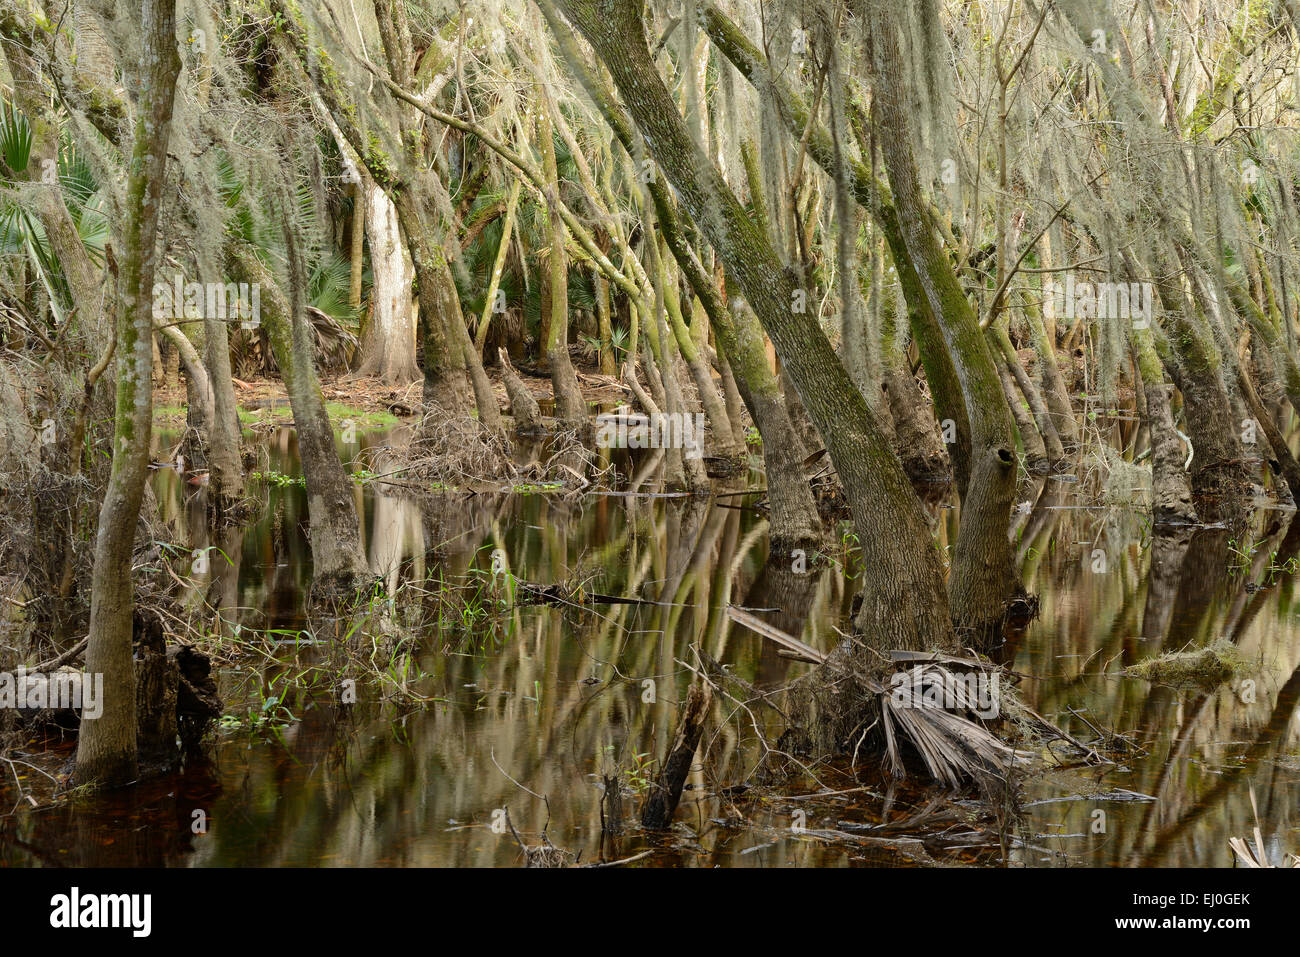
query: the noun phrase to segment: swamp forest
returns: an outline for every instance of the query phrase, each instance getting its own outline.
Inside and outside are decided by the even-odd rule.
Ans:
[[[1300,0],[0,0],[0,874],[63,868],[536,868],[1279,869],[1300,866]]]

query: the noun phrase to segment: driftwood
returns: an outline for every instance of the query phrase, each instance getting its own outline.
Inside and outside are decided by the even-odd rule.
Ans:
[[[697,683],[689,691],[684,712],[673,741],[656,782],[647,799],[642,812],[642,826],[648,829],[662,829],[668,826],[675,812],[701,736],[711,701],[710,685]]]

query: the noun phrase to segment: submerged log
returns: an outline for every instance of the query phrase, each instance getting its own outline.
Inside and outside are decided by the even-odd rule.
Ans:
[[[642,826],[648,829],[663,829],[669,825],[675,812],[701,736],[711,700],[709,685],[696,684],[688,692],[686,706],[673,743],[663,763],[661,771],[642,811]]]

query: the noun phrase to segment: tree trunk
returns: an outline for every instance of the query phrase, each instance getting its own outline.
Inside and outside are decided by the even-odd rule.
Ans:
[[[1184,467],[1185,451],[1176,429],[1171,409],[1172,386],[1165,379],[1163,367],[1155,351],[1150,330],[1135,329],[1133,339],[1133,346],[1146,400],[1152,455],[1152,516],[1156,523],[1197,521],[1190,486]]]
[[[346,595],[368,578],[368,568],[361,542],[360,528],[350,481],[339,458],[314,365],[313,331],[306,315],[296,240],[287,222],[284,229],[288,248],[290,297],[286,298],[271,274],[250,249],[234,240],[227,243],[228,268],[242,282],[260,282],[262,319],[289,395],[306,486],[313,570],[313,594],[317,596]]]
[[[655,207],[658,224],[676,261],[699,298],[717,338],[719,353],[728,362],[738,389],[763,440],[763,450],[771,513],[772,549],[785,550],[809,546],[820,539],[820,519],[802,465],[803,455],[781,391],[768,361],[763,330],[752,311],[743,301],[732,310],[723,298],[722,270],[719,266],[717,285],[699,266],[682,227],[677,208],[659,178],[652,178],[646,185]],[[572,33],[548,3],[541,6],[568,62],[630,156],[636,148],[632,126],[603,81],[589,69]],[[629,355],[634,362],[638,338],[637,309],[630,305]]]
[[[949,454],[959,495],[965,497],[971,473],[971,431],[961,384],[938,323],[931,309],[904,241],[898,215],[885,188],[861,162],[849,161],[850,187],[855,201],[874,216],[886,239],[898,271],[913,335],[919,346],[936,414],[949,447]],[[807,147],[808,155],[833,177],[837,175],[836,153],[831,136],[810,114],[805,104],[768,66],[765,57],[715,5],[706,2],[700,11],[704,26],[719,49],[759,92],[776,100],[778,114],[784,119],[789,133]],[[854,134],[865,156],[871,156],[871,143],[861,111],[852,101],[847,104]],[[752,149],[746,153],[746,166],[753,185],[757,171]]]
[[[552,122],[549,113],[549,103],[540,108],[537,126],[538,144],[542,157],[548,192],[550,245],[548,261],[550,298],[549,319],[543,346],[552,381],[555,403],[555,416],[563,426],[572,428],[587,423],[586,407],[568,351],[568,267],[566,247],[567,231],[556,206],[560,186],[555,153]]]
[[[722,180],[721,174],[692,140],[650,57],[639,8],[630,4],[611,5],[595,0],[567,0],[559,5],[589,41],[608,69],[659,163],[676,187],[687,212],[700,225],[771,337],[825,441],[852,508],[867,571],[858,625],[877,647],[956,648],[937,556],[923,512],[896,458],[811,313],[791,308],[798,303],[795,284],[766,240]]]
[[[516,432],[527,434],[542,431],[543,427],[539,404],[513,370],[507,351],[502,347],[498,352],[500,364]]]
[[[497,294],[509,248],[521,182],[521,178],[515,178],[512,182],[503,221],[501,238],[493,264],[488,286],[485,295],[483,310],[475,337],[475,346],[479,356],[483,355],[491,318],[495,314]]]
[[[906,346],[906,327],[898,322],[896,297],[888,294],[881,303],[881,353],[883,394],[893,418],[897,449],[905,471],[914,480],[940,480],[947,476],[948,458],[936,429],[930,403],[922,393],[907,361]]]
[[[1042,309],[1030,290],[1025,290],[1022,296],[1023,310],[1040,366],[1041,391],[1064,451],[1069,454],[1077,451],[1080,443],[1079,427],[1075,419],[1068,389],[1057,362],[1054,339],[1044,320],[1043,312],[1050,304],[1045,301]],[[1044,258],[1047,254],[1047,244],[1043,243]],[[1048,265],[1045,258],[1044,269]]]
[[[388,384],[406,385],[420,378],[415,353],[415,313],[412,301],[413,268],[400,230],[396,208],[385,192],[367,172],[359,171],[362,182],[358,185],[369,241],[372,281],[370,315],[361,344],[361,360],[357,368],[359,374],[373,376]]]
[[[722,458],[738,461],[744,455],[744,446],[736,443],[724,400],[713,380],[712,370],[682,316],[681,303],[675,284],[665,284],[666,309],[672,333],[695,386],[714,440],[713,453]]]
[[[143,55],[136,121],[124,203],[125,221],[118,240],[122,252],[118,278],[118,385],[112,468],[100,515],[96,541],[86,671],[103,677],[104,710],[98,719],[82,718],[74,774],[77,784],[112,786],[134,781],[138,768],[135,687],[132,647],[133,578],[132,557],[136,527],[147,475],[153,408],[151,383],[152,290],[156,268],[158,214],[162,204],[176,82],[181,66],[175,40],[175,0],[142,0]]]
[[[1043,474],[1049,470],[1048,459],[1044,443],[1029,411],[1022,400],[1015,380],[1012,375],[1007,362],[1004,360],[998,363],[997,369],[1007,405],[1012,415],[1024,455],[1026,470],[1031,474]]]
[[[593,282],[595,291],[598,332],[600,343],[599,365],[602,375],[617,375],[617,365],[612,344],[611,310],[609,285],[605,278],[597,269],[593,269]]]
[[[870,31],[872,56],[879,79],[875,92],[881,148],[896,202],[904,239],[932,313],[938,320],[958,374],[971,427],[972,455],[971,478],[962,502],[962,520],[955,548],[949,591],[956,625],[981,635],[999,630],[1006,603],[1016,586],[1008,530],[1016,476],[1011,414],[1004,398],[993,356],[947,255],[935,238],[928,207],[923,200],[913,150],[914,141],[901,47],[894,13],[877,0],[871,4]]]
[[[207,365],[213,399],[213,415],[209,438],[209,494],[217,512],[224,512],[243,498],[245,492],[240,457],[240,442],[241,432],[230,364],[227,322],[221,318],[209,316],[205,318]]]

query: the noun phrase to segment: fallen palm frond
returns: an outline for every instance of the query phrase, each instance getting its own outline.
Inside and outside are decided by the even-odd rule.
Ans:
[[[977,660],[916,653],[897,654],[898,660],[923,661],[908,671],[896,673],[888,687],[873,678],[862,678],[863,686],[878,702],[886,756],[891,772],[900,777],[906,776],[900,743],[904,739],[913,745],[932,776],[954,788],[966,779],[1004,779],[1012,768],[1030,757],[1010,747],[980,723],[966,715],[989,711],[990,704],[971,691],[971,668],[986,676],[994,667]],[[728,617],[780,646],[787,657],[842,670],[841,658],[830,656],[736,606],[728,606]],[[959,664],[966,672],[955,670]]]
[[[332,316],[320,309],[310,305],[305,308],[314,333],[314,353],[317,371],[329,375],[345,373],[358,347],[356,336]],[[246,378],[278,372],[279,368],[272,351],[268,332],[264,326],[246,326],[232,324],[228,332],[232,373],[236,376]]]
[[[886,755],[892,772],[901,778],[905,772],[899,745],[900,733],[914,746],[934,778],[954,787],[969,777],[1002,777],[1017,764],[1026,762],[1030,756],[1011,747],[966,713],[979,713],[990,709],[990,702],[981,700],[970,689],[969,677],[936,663],[929,663],[895,674],[891,688],[880,688],[881,718],[886,741]],[[998,703],[994,700],[992,706],[995,711]]]

